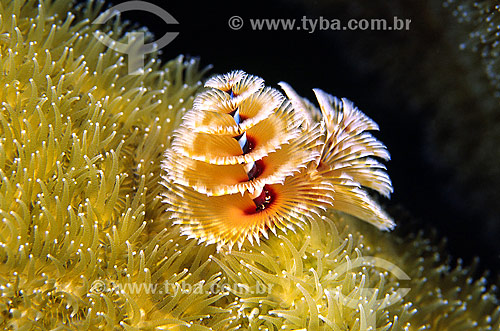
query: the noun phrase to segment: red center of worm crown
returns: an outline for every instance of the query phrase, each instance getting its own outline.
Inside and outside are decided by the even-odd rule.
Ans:
[[[275,199],[275,193],[269,186],[265,185],[260,195],[253,200],[255,204],[255,208],[250,208],[244,211],[247,214],[254,214],[260,212],[268,207]],[[265,165],[262,160],[254,161],[254,164],[247,174],[249,181],[259,176],[264,171]],[[246,154],[252,151],[256,144],[256,142],[254,138],[248,135],[246,137],[246,142],[242,149],[243,154]],[[231,88],[228,92],[232,99],[235,95],[234,93]],[[238,123],[246,119],[246,117],[239,115],[239,119]],[[230,113],[231,117],[235,115],[238,109],[236,109]],[[243,135],[242,134],[233,138],[238,141]]]
[[[261,195],[254,199],[253,200],[255,204],[255,208],[252,207],[245,210],[244,213],[248,215],[256,214],[262,211],[267,208],[272,204],[276,197],[276,194],[272,188],[267,185],[265,185],[262,191]]]
[[[250,214],[257,213],[267,208],[274,200],[275,195],[273,191],[266,185],[263,189],[260,195],[253,200],[255,204],[255,209],[251,209],[244,212]],[[263,160],[256,160],[253,166],[247,174],[249,180],[256,178],[262,174],[265,168],[265,164]],[[243,153],[246,154],[253,150],[256,143],[255,139],[247,134],[247,141],[243,149]]]

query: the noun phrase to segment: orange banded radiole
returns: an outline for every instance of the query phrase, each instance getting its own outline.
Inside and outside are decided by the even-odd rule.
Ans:
[[[268,237],[270,231],[276,234],[276,230],[294,229],[308,218],[330,207],[354,215],[382,229],[391,229],[395,224],[362,187],[368,187],[388,197],[392,191],[391,181],[378,159],[389,159],[387,148],[366,131],[378,130],[378,126],[346,99],[338,99],[318,89],[314,90],[321,110],[302,98],[287,83],[280,83],[287,97],[277,90],[266,86],[261,78],[237,71],[223,75],[218,75],[208,80],[205,85],[207,89],[195,98],[192,109],[185,114],[162,163],[162,183],[166,188],[163,197],[175,224],[181,224],[181,233],[209,244],[216,243],[218,248],[237,244],[240,248],[246,239],[251,243],[260,241],[261,236]]]

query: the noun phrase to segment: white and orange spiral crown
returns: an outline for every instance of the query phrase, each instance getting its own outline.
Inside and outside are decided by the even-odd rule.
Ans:
[[[166,152],[162,167],[164,171],[163,184],[167,189],[163,196],[175,224],[181,224],[182,233],[207,244],[216,243],[219,248],[226,245],[230,248],[236,243],[241,246],[245,240],[260,242],[260,236],[268,237],[268,231],[293,229],[315,213],[329,207],[354,215],[383,229],[393,228],[394,223],[361,187],[365,186],[388,196],[393,190],[383,165],[373,158],[390,159],[386,147],[365,130],[378,130],[377,125],[345,99],[341,100],[315,89],[321,111],[316,110],[308,101],[300,97],[286,83],[280,83],[289,99],[276,90],[265,86],[261,78],[238,71],[213,77],[204,84],[210,89],[197,96],[192,109],[185,114],[183,122],[176,132],[171,146]]]

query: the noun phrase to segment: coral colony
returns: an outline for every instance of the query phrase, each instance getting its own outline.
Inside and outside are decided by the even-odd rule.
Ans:
[[[263,85],[263,79],[237,71],[207,79],[196,61],[180,57],[163,64],[151,57],[146,61],[143,75],[129,75],[123,55],[103,46],[92,34],[98,29],[118,40],[126,41],[128,27],[118,19],[104,26],[90,24],[103,11],[101,2],[89,2],[76,8],[66,0],[46,1],[0,1],[0,47],[0,328],[7,330],[365,330],[499,330],[500,312],[496,298],[483,277],[475,280],[470,270],[459,265],[451,270],[430,241],[421,236],[402,238],[376,228],[391,229],[393,223],[367,192],[367,188],[388,196],[392,186],[380,161],[389,158],[385,147],[368,132],[378,127],[348,101],[315,89],[320,110],[282,83],[283,93]],[[401,288],[411,289],[402,295]]]

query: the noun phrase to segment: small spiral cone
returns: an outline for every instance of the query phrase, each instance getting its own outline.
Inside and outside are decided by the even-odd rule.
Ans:
[[[175,224],[181,224],[183,234],[209,244],[232,247],[236,244],[240,247],[245,240],[259,243],[261,235],[267,237],[269,231],[293,229],[302,224],[303,220],[329,207],[352,214],[383,229],[392,227],[392,221],[361,187],[365,186],[387,195],[393,190],[383,165],[371,157],[388,159],[388,154],[384,146],[364,130],[378,130],[376,124],[345,100],[341,101],[319,90],[315,90],[321,107],[321,112],[306,100],[301,98],[286,84],[281,85],[291,100],[286,99],[277,90],[264,86],[263,79],[239,71],[210,78],[205,85],[208,89],[194,100],[193,109],[187,112],[181,125],[175,133],[171,147],[165,152],[163,183],[167,190],[163,195]]]

